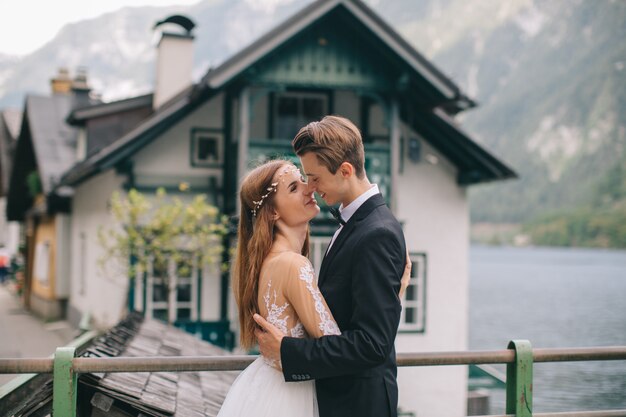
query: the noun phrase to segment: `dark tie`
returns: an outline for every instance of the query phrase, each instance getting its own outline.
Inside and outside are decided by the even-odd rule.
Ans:
[[[329,207],[329,210],[332,215],[335,219],[340,225],[344,226],[346,223],[342,218],[340,213],[338,209],[334,207]]]

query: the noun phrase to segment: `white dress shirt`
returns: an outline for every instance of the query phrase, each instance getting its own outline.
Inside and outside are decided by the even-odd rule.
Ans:
[[[379,193],[379,189],[377,184],[373,184],[370,188],[345,207],[343,207],[343,203],[339,208],[339,211],[343,220],[347,223],[349,220],[363,203],[373,196]],[[329,252],[332,245],[343,228],[343,225],[340,225],[336,232],[335,232],[327,249],[326,254]]]

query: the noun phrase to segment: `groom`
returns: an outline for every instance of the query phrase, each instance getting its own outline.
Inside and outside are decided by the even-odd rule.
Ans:
[[[281,360],[285,382],[315,379],[320,417],[373,416],[397,416],[398,394],[394,342],[400,318],[401,306],[398,296],[405,263],[406,249],[402,228],[390,211],[376,185],[369,182],[364,169],[364,148],[360,132],[353,123],[343,117],[327,116],[318,122],[313,122],[302,128],[292,142],[294,150],[300,159],[311,189],[319,194],[329,206],[340,203],[341,225],[333,237],[320,269],[318,285],[342,333],[336,336],[325,336],[319,339],[302,339],[287,337],[260,316],[255,314],[255,320],[264,330],[257,330],[256,334],[261,352],[265,357]]]

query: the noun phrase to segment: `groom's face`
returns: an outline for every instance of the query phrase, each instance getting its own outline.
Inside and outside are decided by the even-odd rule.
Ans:
[[[342,190],[343,182],[340,173],[332,174],[324,165],[320,164],[316,154],[312,152],[308,152],[300,157],[303,170],[307,178],[310,192],[315,192],[330,206],[335,205],[342,201]]]

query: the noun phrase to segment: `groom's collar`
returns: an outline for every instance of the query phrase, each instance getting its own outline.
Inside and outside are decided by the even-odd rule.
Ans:
[[[373,196],[380,193],[377,184],[373,184],[369,189],[364,192],[348,205],[344,208],[342,204],[339,208],[341,214],[341,218],[346,222],[352,217],[361,206],[364,203]]]

